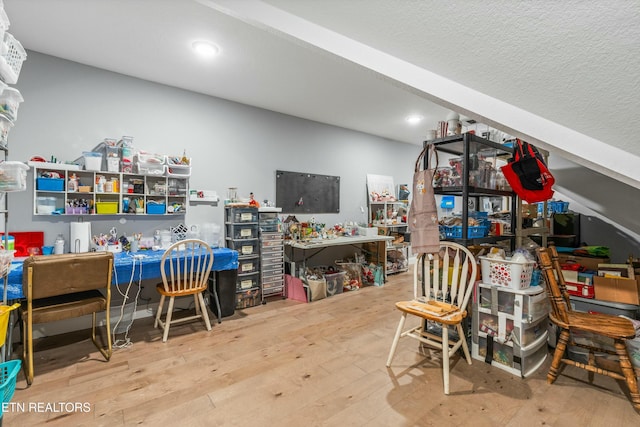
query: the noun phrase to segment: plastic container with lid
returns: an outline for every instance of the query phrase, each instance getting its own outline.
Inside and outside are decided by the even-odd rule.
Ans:
[[[0,93],[0,114],[4,115],[11,120],[16,120],[20,103],[24,101],[23,97],[17,89],[11,87],[7,87]]]
[[[38,196],[36,199],[36,213],[41,214],[51,214],[55,211],[56,207],[56,198],[52,197]]]
[[[26,164],[16,161],[5,161],[0,163],[0,191],[4,192],[21,191],[26,190],[26,173],[29,168]]]
[[[83,152],[83,154],[85,165],[85,170],[96,171],[100,171],[102,164],[102,153],[96,152]]]

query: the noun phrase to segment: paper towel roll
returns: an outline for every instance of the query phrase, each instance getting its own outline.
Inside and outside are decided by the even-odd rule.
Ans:
[[[70,225],[70,248],[72,253],[78,253],[89,252],[91,247],[90,243],[91,241],[91,224],[88,222],[71,222]]]

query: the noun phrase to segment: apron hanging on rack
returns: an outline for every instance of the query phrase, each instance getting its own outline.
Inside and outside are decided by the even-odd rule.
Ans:
[[[411,233],[411,245],[413,254],[424,253],[435,253],[439,252],[440,246],[440,240],[438,216],[433,187],[433,178],[438,162],[437,153],[433,144],[428,144],[421,152],[416,161],[413,179],[413,200],[411,204],[408,216],[409,229]],[[436,166],[432,168],[430,164],[433,157],[436,161]],[[426,170],[425,168],[425,155],[427,160]]]

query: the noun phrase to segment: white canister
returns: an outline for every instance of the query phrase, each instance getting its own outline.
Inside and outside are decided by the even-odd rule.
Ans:
[[[64,252],[65,241],[63,236],[61,235],[63,234],[59,234],[55,241],[54,246],[54,254],[63,254]]]

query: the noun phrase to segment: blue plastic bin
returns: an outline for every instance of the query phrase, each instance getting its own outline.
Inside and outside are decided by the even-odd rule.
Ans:
[[[60,192],[64,191],[64,179],[58,178],[37,178],[36,186],[37,190],[46,191],[60,191]]]
[[[162,204],[148,203],[146,208],[147,212],[147,214],[165,214],[166,210],[166,205]]]

